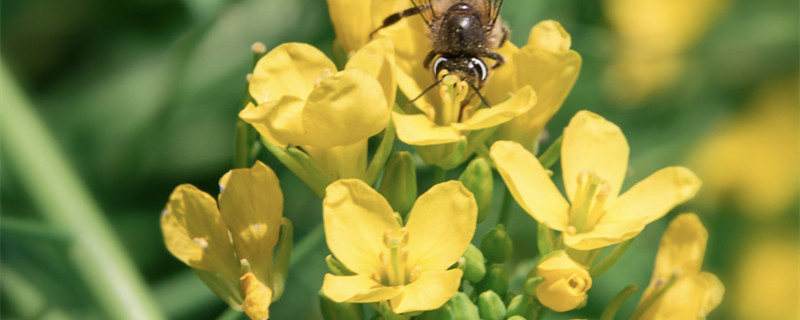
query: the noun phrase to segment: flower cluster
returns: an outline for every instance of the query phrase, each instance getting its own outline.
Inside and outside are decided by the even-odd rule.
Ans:
[[[296,43],[281,44],[259,58],[249,78],[249,92],[239,116],[241,123],[283,164],[321,197],[324,238],[332,254],[323,260],[330,270],[320,285],[320,305],[325,319],[365,319],[371,312],[384,319],[540,319],[545,312],[564,312],[585,306],[595,279],[614,265],[640,231],[698,193],[701,183],[691,170],[683,167],[664,167],[626,190],[622,185],[628,171],[629,145],[620,127],[588,110],[577,112],[562,133],[540,154],[541,132],[566,99],[579,74],[582,59],[571,47],[571,36],[555,21],[542,21],[531,29],[527,44],[519,48],[509,41],[495,51],[505,59],[478,93],[473,84],[446,70],[436,75],[421,66],[431,45],[423,19],[407,19],[371,34],[390,13],[404,9],[405,1],[363,0],[327,0],[337,36],[333,61],[311,45]],[[218,296],[253,319],[268,319],[269,305],[283,293],[292,242],[292,224],[282,216],[283,194],[273,171],[256,159],[258,145],[237,144],[238,163],[255,163],[251,169],[237,168],[222,176],[218,201],[191,185],[177,186],[162,215],[162,230],[168,250],[192,269]],[[631,319],[685,319],[703,317],[721,301],[723,287],[713,274],[700,272],[707,234],[696,215],[684,214],[674,220],[662,239],[653,279]],[[522,293],[510,291],[513,242],[505,230],[512,198],[537,223],[537,253],[535,263],[526,267]],[[492,209],[495,169],[504,182],[506,198],[498,220],[476,244],[472,244],[476,229]],[[434,174],[432,185],[417,177],[418,162],[410,151],[393,151],[396,140],[406,144]],[[612,316],[631,290],[621,292],[603,313]],[[560,160],[563,193],[549,169]],[[446,171],[461,170],[458,180],[447,180]],[[429,188],[418,193],[418,181]],[[602,250],[614,246],[601,260]]]

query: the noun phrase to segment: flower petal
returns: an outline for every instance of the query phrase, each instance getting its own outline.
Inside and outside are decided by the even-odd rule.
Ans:
[[[400,287],[393,287],[385,286],[373,280],[370,275],[363,274],[348,276],[338,276],[330,274],[326,274],[323,282],[322,289],[323,294],[332,300],[338,302],[347,302],[360,303],[375,302],[387,300],[394,298],[402,292]]]
[[[489,101],[490,103],[497,104],[507,100],[513,94],[515,90],[519,88],[517,81],[517,72],[519,71],[513,58],[519,50],[511,41],[506,41],[506,44],[494,51],[504,57],[505,61],[504,65],[495,69],[490,72],[489,79],[481,91]]]
[[[267,286],[256,278],[256,276],[252,273],[248,272],[240,278],[240,286],[244,299],[242,306],[243,311],[252,319],[257,320],[265,320],[269,318],[269,308],[272,298],[272,290]]]
[[[327,2],[331,20],[336,34],[336,38],[344,48],[347,53],[353,52],[366,43],[369,37],[369,33],[374,29],[372,23],[370,6],[366,4],[364,0],[328,0]]]
[[[256,161],[251,169],[236,169],[229,171],[220,183],[221,189],[219,200],[221,214],[230,229],[239,258],[248,261],[256,277],[266,283],[273,264],[273,253],[279,235],[283,206],[283,195],[279,185],[278,178],[272,170],[260,161]]]
[[[431,272],[425,272],[420,275],[419,279],[405,286],[402,294],[392,299],[391,304],[394,312],[398,314],[415,311],[433,310],[439,308],[455,295],[459,287],[463,273],[460,269],[451,269],[451,270]]]
[[[607,201],[611,202],[618,196],[627,169],[629,150],[627,140],[618,127],[600,116],[591,112],[583,110],[578,112],[572,119],[569,124],[564,130],[561,157],[563,172],[563,178],[568,198],[572,201],[578,175],[583,171],[587,170],[592,171],[601,178],[606,180],[610,186],[610,192]]]
[[[656,258],[654,276],[668,279],[673,273],[678,272],[682,274],[695,274],[700,272],[708,238],[708,234],[706,230],[699,219],[696,214],[690,213],[688,214],[681,214],[672,221],[662,237]]]
[[[395,102],[397,86],[397,74],[395,66],[394,50],[394,46],[390,38],[379,38],[368,43],[367,45],[355,52],[346,65],[345,70],[356,68],[366,71],[376,79],[381,85],[387,101],[387,107],[391,109]]]
[[[220,273],[225,279],[237,279],[239,274],[239,264],[234,255],[233,245],[229,242],[228,228],[220,215],[216,202],[213,197],[189,184],[184,184],[175,188],[171,195],[161,217],[161,227],[167,249],[176,257],[191,267],[214,273]]]
[[[302,99],[294,96],[286,95],[277,100],[264,103],[257,106],[250,104],[239,113],[239,117],[244,121],[251,124],[263,137],[272,143],[279,146],[294,145],[306,145],[307,139],[303,128],[301,115],[306,102]]]
[[[533,27],[529,35],[527,46],[546,51],[556,53],[561,53],[570,51],[571,43],[571,37],[563,28],[559,22],[552,20],[546,20],[540,22]]]
[[[272,100],[276,100],[285,95],[289,95],[305,99],[313,89],[316,80],[324,70],[336,72],[336,66],[321,51],[310,45],[301,43],[287,43],[279,46],[268,53],[257,62],[249,85],[249,89],[252,96],[259,104]]]
[[[566,235],[564,239],[566,244],[571,247],[584,250],[590,247],[600,247],[624,241],[637,235],[648,224],[666,214],[669,210],[693,197],[699,189],[701,182],[690,170],[682,167],[668,167],[656,172],[627,191],[615,201],[607,205],[605,214],[589,232],[572,235]]]
[[[336,181],[327,187],[326,196],[323,202],[323,216],[326,240],[329,248],[336,258],[351,270],[359,274],[372,274],[376,268],[380,268],[379,254],[384,249],[383,236],[388,229],[399,233],[400,226],[389,203],[376,191],[360,180],[354,179],[342,179]]]
[[[508,121],[528,111],[536,104],[537,98],[536,94],[530,86],[526,86],[514,94],[511,98],[500,104],[489,108],[478,109],[468,120],[460,123],[452,123],[453,127],[460,130],[477,130],[492,127]]]
[[[477,204],[473,195],[461,182],[454,180],[438,184],[434,186],[418,198],[410,211],[406,225],[409,234],[408,253],[408,264],[412,267],[417,266],[421,267],[423,272],[431,270],[444,270],[456,262],[466,249],[474,234],[477,221]]]
[[[377,134],[387,126],[390,119],[390,112],[380,84],[366,71],[359,69],[350,69],[338,73],[327,79],[321,81],[320,85],[310,94],[302,115],[303,128],[307,135],[308,144],[323,148],[351,144]]]
[[[715,276],[711,275],[714,279],[697,274],[693,274],[677,278],[671,287],[658,297],[642,315],[639,319],[656,320],[689,319],[705,319],[706,314],[712,310],[705,308],[713,305],[714,299],[721,299],[721,296],[713,296],[722,294],[719,281]],[[709,283],[714,280],[718,281],[715,283]]]
[[[431,145],[458,142],[461,136],[458,130],[449,126],[438,126],[424,114],[404,115],[393,111],[392,116],[397,132],[398,139],[410,145]]]
[[[430,70],[424,67],[424,60],[427,55],[432,49],[428,36],[429,28],[423,20],[415,17],[398,22],[399,27],[393,28],[389,34],[396,46],[395,49],[397,68],[398,73],[397,78],[398,85],[408,99],[413,99],[419,95],[435,81],[435,77]],[[427,113],[432,108],[436,100],[432,97],[436,90],[432,90],[421,97],[413,104],[420,110]]]
[[[498,141],[492,145],[490,153],[499,173],[518,204],[529,214],[538,221],[555,230],[562,231],[567,227],[569,205],[550,179],[549,175],[534,156],[518,143],[509,141]]]

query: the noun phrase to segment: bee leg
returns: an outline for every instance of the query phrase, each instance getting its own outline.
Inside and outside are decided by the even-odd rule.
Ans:
[[[436,55],[437,54],[433,51],[430,51],[426,56],[423,62],[423,65],[426,69],[430,69],[430,66],[433,59]]]
[[[493,60],[495,60],[495,65],[491,69],[495,69],[501,66],[505,63],[505,58],[504,60],[503,56],[496,52],[487,52],[482,56],[489,58]]]
[[[499,43],[499,46],[497,47],[502,47],[508,39],[510,35],[510,31],[508,27],[504,22],[501,26],[502,37]]]
[[[420,13],[424,10],[428,9],[430,5],[422,5],[424,6],[415,7],[407,9],[397,13],[392,14],[385,18],[381,26],[374,30],[369,35],[370,39],[380,30],[384,28],[388,27],[396,23],[402,19],[402,18],[412,16]]]

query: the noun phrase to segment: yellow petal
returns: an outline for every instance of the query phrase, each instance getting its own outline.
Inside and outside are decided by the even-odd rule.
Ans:
[[[213,197],[191,185],[184,184],[175,188],[171,195],[161,217],[161,226],[166,246],[173,255],[191,267],[222,275],[225,279],[237,279],[239,274],[239,264],[234,255],[233,245],[230,243],[227,226],[223,221],[217,208],[216,202]]]
[[[429,28],[420,17],[412,17],[398,23],[398,27],[392,29],[390,35],[395,45],[395,49],[397,68],[397,82],[400,89],[410,99],[417,97],[428,87],[435,82],[435,78],[431,71],[423,66],[425,56],[432,50],[428,35]],[[435,99],[432,99],[435,90],[431,90],[416,101],[415,106],[423,112],[427,112],[434,104]]]
[[[714,278],[717,282],[716,284],[709,283],[710,278],[702,276],[698,274],[694,274],[678,278],[668,290],[658,297],[655,301],[642,315],[639,319],[654,320],[672,320],[695,319],[705,319],[706,314],[711,311],[705,307],[711,306],[710,299],[721,299],[721,296],[715,297],[709,297],[709,295],[721,294],[718,279]]]
[[[555,21],[546,21],[538,24],[532,29],[529,43],[515,54],[512,59],[514,63],[512,67],[517,69],[516,75],[519,86],[530,85],[538,95],[537,104],[531,110],[501,126],[497,134],[497,138],[517,141],[527,148],[531,148],[545,126],[559,109],[570,92],[579,74],[581,66],[581,56],[576,52],[569,49],[569,36]],[[535,72],[528,72],[528,70],[538,70]]]
[[[656,260],[654,276],[669,278],[673,273],[678,272],[682,274],[692,274],[699,273],[702,263],[708,237],[708,233],[697,216],[691,212],[690,214],[683,214],[677,217],[672,221],[662,237]]]
[[[257,106],[250,104],[239,113],[239,117],[244,121],[253,125],[256,130],[269,141],[274,144],[279,146],[294,145],[307,145],[307,139],[302,123],[302,114],[305,103],[303,99],[293,96],[286,95],[277,100],[264,103]]]
[[[338,276],[330,274],[326,274],[322,286],[322,292],[333,301],[340,302],[367,303],[388,300],[398,295],[402,292],[400,287],[393,287],[385,286],[373,280],[370,275],[366,275]]]
[[[513,95],[511,98],[500,104],[489,108],[483,108],[478,110],[466,121],[459,123],[452,123],[453,127],[460,130],[477,130],[492,127],[503,123],[530,110],[536,103],[537,97],[531,86],[525,86]]]
[[[368,73],[360,69],[350,69],[338,73],[333,76],[322,81],[319,87],[313,90],[309,97],[302,114],[302,120],[303,128],[307,135],[307,143],[319,147],[331,147],[349,144],[366,139],[380,132],[387,126],[390,119],[390,112],[380,84]]]
[[[380,268],[379,254],[384,249],[383,236],[388,229],[399,233],[400,226],[389,203],[376,191],[360,180],[352,179],[342,179],[336,181],[327,187],[326,196],[323,202],[323,216],[326,240],[329,248],[336,258],[351,270],[361,274],[372,274],[376,268]]]
[[[391,109],[395,102],[397,86],[394,52],[394,46],[390,38],[379,38],[368,43],[367,45],[355,52],[346,65],[345,70],[349,69],[358,68],[368,72],[371,75],[380,83],[387,101],[387,107]]]
[[[569,51],[571,44],[571,37],[556,20],[546,20],[539,23],[533,27],[529,35],[527,46],[538,49],[556,53]]]
[[[371,11],[367,1],[359,0],[327,0],[330,16],[336,35],[337,40],[341,43],[347,53],[353,52],[363,45],[368,41],[369,34],[374,29],[372,24]]]
[[[464,187],[461,182],[453,180],[435,185],[417,199],[410,212],[406,226],[408,230],[409,240],[408,248],[409,252],[408,260],[409,266],[420,266],[423,272],[430,270],[444,270],[456,262],[462,255],[473,237],[477,221],[477,204],[472,193]]]
[[[267,281],[273,262],[273,251],[278,239],[283,207],[283,197],[278,180],[274,172],[260,161],[256,161],[251,169],[236,169],[229,171],[220,183],[221,193],[219,197],[220,209],[222,216],[230,229],[239,259],[245,259],[249,262],[254,274],[262,281]]]
[[[545,224],[551,228],[562,232],[567,227],[569,205],[553,183],[545,170],[534,156],[518,143],[509,141],[498,141],[492,145],[490,153],[499,173],[518,204],[529,214],[538,221]]]
[[[393,111],[392,116],[397,132],[398,139],[410,145],[430,145],[458,142],[461,136],[458,130],[449,126],[438,126],[424,114],[404,115]]]
[[[490,77],[481,91],[489,101],[490,103],[497,104],[502,102],[509,98],[519,87],[517,80],[517,72],[520,71],[517,67],[514,58],[519,49],[510,41],[506,41],[505,45],[494,51],[504,57],[505,61],[504,65],[492,70],[489,76]]]
[[[269,308],[272,298],[272,290],[256,278],[252,273],[248,272],[240,278],[240,286],[244,299],[242,307],[243,311],[253,320],[265,320],[269,318]]]
[[[402,294],[392,299],[391,304],[394,312],[398,314],[415,311],[433,310],[439,308],[455,295],[460,285],[463,272],[459,269],[450,269],[452,270],[429,272],[425,272],[420,275],[419,279],[405,286]]]
[[[592,229],[587,232],[574,235],[565,235],[564,241],[568,246],[578,249],[585,250],[590,247],[596,248],[624,241],[637,235],[646,225],[668,213],[671,209],[693,197],[698,190],[701,184],[698,178],[688,169],[681,167],[669,167],[658,171],[637,184],[613,202],[607,205],[605,214]]]
[[[607,202],[611,202],[618,196],[627,169],[629,150],[628,144],[625,137],[617,126],[598,115],[584,110],[577,113],[564,130],[561,157],[563,172],[563,178],[568,198],[572,201],[578,175],[585,170],[592,171],[610,184],[610,192]]]
[[[285,95],[289,95],[304,99],[310,94],[313,89],[316,80],[324,70],[336,72],[336,66],[320,51],[314,47],[307,44],[297,43],[286,43],[275,48],[259,60],[255,67],[249,86],[250,93],[259,104],[272,100],[276,100]]]

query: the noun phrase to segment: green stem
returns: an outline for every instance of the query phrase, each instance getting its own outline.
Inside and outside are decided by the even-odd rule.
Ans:
[[[600,320],[613,320],[616,314],[621,306],[631,294],[638,290],[638,287],[635,285],[629,285],[612,298],[610,302],[603,311],[599,319]]]
[[[102,306],[108,318],[121,319],[164,319],[142,277],[114,233],[111,227],[79,176],[70,165],[30,103],[9,73],[4,63],[0,61],[0,80],[4,87],[0,120],[0,134],[3,138],[2,150],[9,161],[11,171],[16,174],[37,208],[53,226],[64,229],[74,239],[73,246],[67,255],[90,291]]]
[[[233,168],[245,168],[249,167],[249,157],[249,146],[250,146],[248,142],[249,138],[249,125],[240,119],[237,118],[235,128],[234,152],[233,163]]]
[[[243,314],[242,312],[231,308],[227,308],[224,312],[217,317],[216,320],[234,320],[241,319],[241,318]]]
[[[384,135],[368,167],[366,174],[365,182],[370,185],[374,185],[378,178],[382,169],[384,168],[391,153],[396,135],[396,133],[393,122],[391,120],[384,132]]]
[[[67,244],[71,242],[71,235],[65,230],[51,226],[41,222],[28,219],[23,219],[7,216],[2,217],[2,223],[0,226],[0,232],[5,237],[15,236],[38,239],[54,242],[54,243]]]
[[[553,166],[560,156],[561,151],[562,139],[563,135],[558,137],[539,158],[540,163],[542,164],[543,168],[548,169]]]
[[[497,224],[502,224],[507,227],[510,216],[511,209],[513,202],[513,198],[508,188],[505,188],[503,198],[503,200],[498,220]]]
[[[601,275],[610,269],[621,257],[624,253],[630,246],[633,242],[634,238],[632,238],[616,246],[611,253],[596,264],[592,266],[590,272],[592,277],[596,277]]]
[[[433,186],[439,183],[444,182],[446,176],[446,172],[447,170],[442,168],[438,166],[434,166],[433,182]]]

